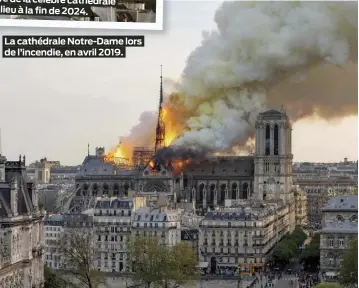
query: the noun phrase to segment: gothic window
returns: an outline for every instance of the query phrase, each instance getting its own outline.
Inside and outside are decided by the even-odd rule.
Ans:
[[[143,191],[146,192],[167,192],[167,189],[164,183],[160,181],[152,180],[154,181],[151,181],[147,182],[143,188]]]
[[[278,155],[279,147],[278,149],[279,143],[279,131],[277,123],[274,127],[274,155]]]
[[[83,189],[83,195],[86,195],[88,191],[88,185],[89,184],[85,183],[83,185],[82,191]],[[76,193],[78,197],[79,195],[80,197],[80,193]]]
[[[236,199],[237,188],[237,184],[235,183],[233,183],[232,186],[232,195],[231,199]]]
[[[268,124],[266,125],[265,140],[265,155],[270,155],[270,125]]]
[[[216,186],[215,184],[211,184],[210,188],[209,199],[210,201],[214,201],[214,191],[216,187]]]
[[[130,184],[126,183],[124,185],[124,196],[128,196],[129,185]]]
[[[104,183],[103,186],[103,193],[106,194],[107,194],[109,189],[109,185],[106,183]]]
[[[98,185],[96,182],[94,185],[93,183],[92,192],[94,196],[97,196],[98,190]]]
[[[248,197],[248,183],[244,183],[242,186],[242,199],[247,199]]]
[[[115,183],[113,187],[113,192],[115,196],[119,196],[119,192],[120,188],[119,190],[119,184],[117,183]]]
[[[203,201],[203,194],[204,186],[205,186],[203,183],[199,185],[199,201]]]
[[[220,193],[220,199],[222,203],[224,203],[226,190],[226,184],[222,184],[221,186]]]

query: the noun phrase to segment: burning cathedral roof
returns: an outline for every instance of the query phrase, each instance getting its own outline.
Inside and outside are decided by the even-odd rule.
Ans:
[[[104,157],[102,156],[92,155],[88,155],[84,160],[81,166],[79,173],[81,176],[100,175],[132,175],[133,171],[130,167],[126,166],[119,166],[114,163],[106,162]]]

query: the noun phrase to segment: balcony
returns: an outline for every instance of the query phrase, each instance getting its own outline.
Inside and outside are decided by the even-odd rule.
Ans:
[[[263,240],[265,237],[265,235],[252,235],[253,240]]]

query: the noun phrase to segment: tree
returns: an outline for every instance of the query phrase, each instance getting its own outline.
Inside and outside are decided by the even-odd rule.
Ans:
[[[57,248],[59,249],[62,256],[62,267],[63,265],[62,274],[64,280],[68,277],[72,278],[77,282],[79,282],[78,286],[81,287],[95,288],[102,284],[106,284],[104,277],[102,274],[94,269],[95,262],[100,256],[99,252],[95,251],[93,243],[94,240],[92,231],[85,228],[81,229],[71,229],[71,233],[65,233],[57,243]],[[76,284],[71,281],[72,285],[76,287]]]
[[[307,270],[313,272],[317,271],[318,267],[320,263],[320,235],[321,234],[318,233],[314,234],[310,243],[303,249],[301,254],[300,259],[304,266],[304,270]]]
[[[44,277],[45,281],[44,286],[46,288],[61,288],[65,287],[65,282],[55,274],[55,272],[49,267],[45,265],[44,268]]]
[[[135,282],[139,282],[145,284],[149,288],[151,284],[158,285],[163,278],[163,268],[165,271],[168,267],[161,261],[165,258],[166,251],[164,251],[158,241],[157,238],[147,237],[134,237],[127,243],[127,249],[132,266],[133,278]]]
[[[197,260],[194,254],[192,248],[188,244],[184,243],[180,243],[170,249],[170,261],[169,265],[171,269],[170,274],[170,278],[175,285],[176,286],[183,285],[189,282],[194,281],[199,279],[199,270],[197,266],[198,264]]]
[[[273,257],[273,261],[275,266],[281,266],[281,267],[287,264],[293,256],[294,255],[289,247],[286,242],[282,242],[278,244],[275,249],[272,256]]]
[[[291,239],[296,243],[297,247],[301,246],[305,241],[307,239],[307,235],[305,233],[301,228],[300,226],[297,226],[294,231],[290,236]]]
[[[197,267],[197,262],[194,253],[188,245],[182,243],[172,247],[168,247],[161,245],[158,238],[154,237],[134,237],[127,243],[127,250],[132,263],[133,280],[138,283],[143,284],[148,288],[152,285],[165,288],[174,287],[184,284],[196,279],[199,274],[199,270]]]
[[[313,287],[315,288],[344,288],[344,287],[337,283],[333,283],[323,282],[315,286]]]
[[[357,258],[358,252],[358,239],[354,240],[350,243],[350,248],[346,251],[344,252],[343,259],[339,275],[339,281],[343,286],[348,287],[357,287],[358,281],[358,256]]]
[[[290,262],[290,260],[298,254],[299,250],[299,246],[301,246],[304,242],[306,240],[307,236],[300,227],[296,227],[296,229],[290,234],[285,236],[277,245],[273,252],[273,261],[275,266],[280,266],[282,267]]]

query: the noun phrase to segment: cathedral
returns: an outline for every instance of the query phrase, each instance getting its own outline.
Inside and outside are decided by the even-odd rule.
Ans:
[[[248,156],[231,156],[213,157],[204,161],[192,161],[184,167],[180,174],[174,172],[172,165],[164,165],[160,163],[155,172],[150,161],[140,168],[121,167],[104,161],[104,148],[98,148],[95,155],[87,155],[76,178],[76,191],[69,202],[69,211],[77,213],[94,206],[96,197],[105,195],[109,197],[128,197],[131,190],[137,193],[159,194],[164,195],[171,203],[192,203],[198,210],[226,206],[226,201],[257,200],[271,200],[280,199],[287,204],[293,200],[292,183],[292,161],[291,136],[292,128],[288,117],[285,111],[281,110],[271,110],[258,114],[256,122],[256,149],[254,155]]]
[[[27,288],[38,288],[43,287],[44,282],[43,241],[43,224],[44,212],[38,207],[37,190],[35,184],[28,181],[26,174],[25,157],[19,157],[19,161],[8,161],[5,157],[0,154],[0,287]]]

